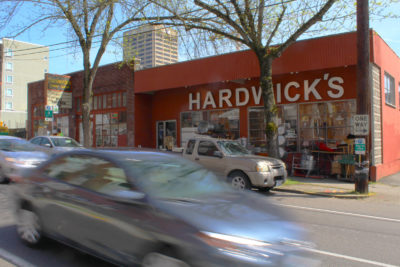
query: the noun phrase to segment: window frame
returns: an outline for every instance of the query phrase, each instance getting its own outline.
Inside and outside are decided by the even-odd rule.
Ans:
[[[6,101],[5,104],[5,109],[8,110],[13,110],[13,102],[11,101]],[[8,104],[11,104],[11,107],[8,107]]]
[[[207,140],[201,140],[203,141],[199,141],[199,143],[197,147],[197,154],[200,156],[212,157],[216,157],[216,158],[219,156],[214,155],[214,152],[211,156],[210,154],[209,151],[209,148],[206,153],[200,152],[201,146],[202,144],[207,143],[212,144],[216,149],[212,152],[219,151],[221,152],[218,147],[214,142]]]
[[[129,172],[126,171],[122,165],[115,161],[109,158],[97,155],[87,154],[74,154],[70,155],[64,156],[57,158],[44,166],[44,167],[40,169],[40,172],[48,178],[59,182],[67,184],[71,186],[79,188],[79,189],[89,191],[95,194],[99,194],[105,196],[111,197],[115,195],[100,191],[89,187],[84,185],[84,184],[92,179],[99,178],[96,176],[92,177],[85,180],[77,182],[73,182],[66,180],[62,177],[56,177],[63,172],[63,169],[59,167],[60,161],[67,161],[71,158],[78,158],[84,159],[82,158],[89,159],[91,163],[95,159],[104,161],[108,164],[115,168],[122,169],[123,173],[126,182],[130,187],[126,190],[139,191],[136,185],[130,181],[129,176]],[[48,170],[50,169],[54,169],[54,166],[56,170],[60,171],[54,175],[50,176]],[[90,166],[84,169],[85,171],[90,170],[94,166]],[[75,174],[72,172],[70,177],[74,177]],[[85,172],[81,173],[84,177]]]
[[[384,88],[385,100],[385,104],[391,107],[396,107],[395,92],[395,80],[393,76],[386,72],[384,72]]]
[[[6,83],[9,84],[13,84],[13,75],[6,75]]]
[[[6,88],[6,96],[9,97],[13,97],[13,89],[11,88]],[[11,93],[12,94],[9,94],[9,90]]]
[[[11,48],[7,48],[5,52],[5,56],[8,57],[13,57],[13,50]]]
[[[13,71],[13,62],[6,62],[6,70],[11,71]]]

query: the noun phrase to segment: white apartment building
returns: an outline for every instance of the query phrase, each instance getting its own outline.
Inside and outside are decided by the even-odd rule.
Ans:
[[[123,33],[123,50],[124,60],[129,60],[133,59],[136,61],[140,61],[140,67],[142,69],[174,63],[178,61],[178,35],[177,31],[172,29],[168,26],[156,25],[146,25]]]
[[[10,39],[2,38],[0,42],[0,119],[9,129],[22,128],[26,128],[27,114],[27,84],[31,82],[43,79],[44,75],[48,70],[49,66],[49,47],[18,41]]]

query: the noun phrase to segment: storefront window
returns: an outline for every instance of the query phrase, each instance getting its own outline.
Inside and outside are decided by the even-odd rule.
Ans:
[[[56,124],[58,129],[60,129],[64,136],[69,136],[69,117],[67,116],[56,117]]]
[[[299,104],[300,113],[299,111],[300,121],[300,140],[301,148],[307,148],[313,150],[318,150],[322,142],[331,149],[335,149],[337,145],[343,142],[351,131],[351,118],[356,112],[356,105],[355,100],[350,100],[348,101],[343,101],[319,103],[307,104]]]
[[[102,114],[96,114],[95,118],[96,128],[96,147],[114,147],[119,146],[119,141],[124,134],[125,136],[127,132],[126,115],[126,111],[119,112],[114,112]]]
[[[239,109],[229,109],[225,110],[215,110],[205,111],[185,112],[181,113],[181,146],[184,146],[188,140],[197,134],[208,135],[219,138],[238,139],[239,137]]]
[[[278,132],[278,140],[279,148],[281,156],[284,156],[284,152],[290,152],[297,151],[297,107],[296,103],[291,105],[284,105],[278,106],[277,110],[278,122],[277,120]],[[249,108],[249,142],[250,148],[256,152],[267,152],[266,139],[264,117],[264,108],[257,107],[255,108]]]

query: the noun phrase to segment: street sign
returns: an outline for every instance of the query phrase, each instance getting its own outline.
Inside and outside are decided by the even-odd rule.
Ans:
[[[53,110],[48,110],[47,107],[49,106],[46,106],[45,113],[45,121],[52,121],[53,119]]]
[[[369,135],[369,115],[361,115],[357,114],[352,116],[353,132],[354,135],[362,136]]]
[[[360,155],[365,155],[366,149],[365,138],[357,138],[354,140],[355,148],[355,154]]]

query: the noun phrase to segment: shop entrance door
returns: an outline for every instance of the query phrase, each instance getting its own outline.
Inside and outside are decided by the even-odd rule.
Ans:
[[[159,121],[156,123],[157,139],[157,148],[162,149],[166,149],[171,150],[173,146],[176,146],[176,131],[177,133],[176,125],[176,121],[174,120],[167,120],[165,121]]]

